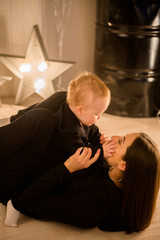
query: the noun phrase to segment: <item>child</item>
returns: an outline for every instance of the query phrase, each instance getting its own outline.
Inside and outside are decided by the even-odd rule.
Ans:
[[[45,108],[49,110],[54,114],[55,118],[56,125],[52,140],[50,143],[50,146],[48,150],[45,163],[47,167],[53,167],[59,163],[64,161],[80,147],[92,147],[93,156],[99,147],[102,149],[102,144],[107,143],[105,147],[105,151],[107,156],[111,156],[114,151],[114,144],[108,140],[106,143],[106,139],[104,135],[100,133],[98,128],[95,124],[100,117],[103,112],[107,109],[110,102],[110,91],[100,78],[96,75],[91,72],[85,71],[79,75],[74,79],[70,83],[67,92],[57,92],[52,95],[43,101],[37,104],[35,104],[26,109],[19,111],[17,115],[11,117],[11,122],[15,120],[25,112],[35,108]],[[101,151],[100,159],[103,159],[103,151]]]

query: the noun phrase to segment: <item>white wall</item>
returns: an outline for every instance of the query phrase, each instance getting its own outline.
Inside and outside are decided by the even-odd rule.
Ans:
[[[63,41],[63,48],[61,60],[68,61],[73,61],[77,63],[62,76],[62,84],[65,89],[68,85],[69,81],[79,72],[85,69],[90,70],[94,70],[94,53],[96,10],[96,0],[0,0],[0,53],[14,55],[25,56],[29,39],[33,25],[38,24],[42,37],[49,59],[60,60],[59,55],[59,47],[58,42],[59,40],[56,27],[56,19],[54,14],[55,2],[63,2],[63,7],[66,2],[66,9],[70,7],[69,3],[71,2],[70,13],[66,22],[65,23],[65,29]],[[0,95],[4,95],[15,96],[19,82],[20,81],[1,64],[0,65],[0,75],[10,75],[14,78],[12,81],[1,86]]]

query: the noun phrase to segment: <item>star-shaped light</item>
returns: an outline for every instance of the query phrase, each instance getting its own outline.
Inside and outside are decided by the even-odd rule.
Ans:
[[[12,80],[12,77],[6,76],[0,76],[0,86],[1,86],[8,81]]]
[[[15,56],[0,54],[0,61],[11,71],[17,76],[20,80],[15,102],[17,104],[21,102],[30,96],[35,92],[43,98],[45,98],[49,96],[55,92],[54,86],[52,81],[55,79],[72,66],[75,62],[68,62],[52,60],[49,60],[40,34],[39,29],[36,24],[33,28],[30,38],[29,44],[27,49],[26,56],[24,57]]]
[[[12,80],[12,77],[8,76],[0,76],[0,87],[5,83],[8,81]],[[0,100],[0,108],[1,106],[1,98]]]

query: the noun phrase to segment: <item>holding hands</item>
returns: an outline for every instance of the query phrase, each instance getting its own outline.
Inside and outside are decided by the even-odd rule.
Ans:
[[[95,162],[96,162],[100,155],[100,150],[99,148],[93,157],[92,158],[92,150],[91,148],[83,147],[85,148],[80,147],[82,148],[78,148],[77,151],[64,162],[65,167],[69,170],[70,173],[83,169],[87,168]],[[109,140],[106,136],[102,134],[100,138],[100,142],[102,145],[104,156],[104,158],[106,158],[110,157],[116,152],[117,144],[111,140]]]
[[[102,145],[104,156],[104,158],[107,158],[112,156],[116,151],[117,144],[111,140],[103,134],[101,134],[100,141],[100,142]]]

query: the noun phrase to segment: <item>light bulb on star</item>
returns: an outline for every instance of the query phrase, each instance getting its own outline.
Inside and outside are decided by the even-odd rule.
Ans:
[[[26,72],[30,72],[32,67],[31,68],[31,64],[29,63],[24,63],[22,64],[21,64],[19,68],[20,72],[25,73]]]
[[[34,84],[34,86],[36,90],[37,93],[40,93],[38,92],[46,86],[46,83],[44,79],[40,78],[36,80]]]
[[[38,70],[41,72],[45,72],[43,71],[47,70],[48,66],[46,62],[41,62],[38,66]]]

